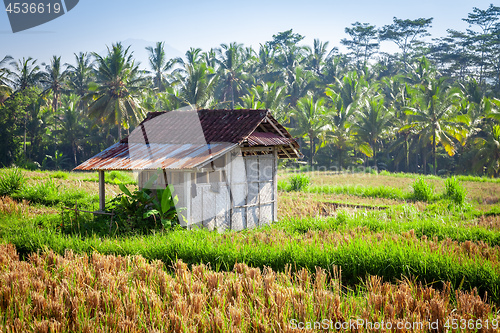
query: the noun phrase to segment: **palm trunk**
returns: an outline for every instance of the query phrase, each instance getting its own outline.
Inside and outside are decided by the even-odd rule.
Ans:
[[[342,149],[339,149],[339,161],[340,171],[342,171],[343,167],[343,160],[342,153]]]
[[[234,110],[234,93],[233,82],[231,79],[230,85],[231,101],[231,110]]]
[[[77,163],[76,150],[76,146],[74,142],[72,143],[72,147],[74,158],[74,160],[75,166],[78,165]]]
[[[435,176],[437,172],[437,165],[436,148],[436,134],[434,131],[433,142],[433,154],[434,164],[434,168],[433,172]]]
[[[409,172],[409,148],[408,137],[409,136],[405,135],[405,167],[405,171],[408,172]]]
[[[426,174],[426,163],[427,165],[426,160],[427,155],[426,152],[426,146],[422,147],[422,158],[423,170],[423,174]]]
[[[313,161],[314,145],[314,141],[312,135],[308,136],[310,137],[310,158],[311,156],[310,161],[310,166],[312,170],[313,165]]]

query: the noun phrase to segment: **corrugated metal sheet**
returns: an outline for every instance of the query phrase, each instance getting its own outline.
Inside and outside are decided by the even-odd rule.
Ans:
[[[254,146],[259,145],[264,146],[268,146],[287,145],[295,142],[295,140],[291,138],[285,138],[274,133],[268,132],[254,132],[247,138],[249,146]]]
[[[268,110],[245,110],[200,110],[161,112],[149,113],[144,121],[129,136],[78,166],[74,170],[140,170],[161,168],[166,169],[192,169],[203,165],[247,140],[250,146],[260,145],[265,146],[288,146],[289,153],[285,157],[299,157],[297,142],[272,116]],[[264,133],[254,132],[262,124],[268,127],[268,132]]]
[[[75,170],[149,170],[158,168],[165,169],[194,169],[203,164],[222,155],[236,147],[236,144],[228,143],[215,143],[206,145],[200,144],[157,144],[153,143],[148,145],[137,143],[117,143],[90,159],[79,165]]]
[[[207,143],[218,142],[223,142],[240,143],[255,130],[268,114],[268,110],[249,110],[245,109],[237,110],[204,110],[159,112],[149,113],[145,120],[138,127],[144,126],[149,142],[176,143],[199,143],[200,140]],[[121,142],[128,142],[130,138],[125,138]]]

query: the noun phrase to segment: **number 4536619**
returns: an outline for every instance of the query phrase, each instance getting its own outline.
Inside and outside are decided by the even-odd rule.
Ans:
[[[51,4],[35,3],[9,3],[6,8],[6,12],[10,14],[26,14],[30,13],[32,14],[53,13],[58,14],[61,10],[61,5],[58,3]]]
[[[491,320],[485,319],[487,320],[476,319],[478,320],[470,319],[469,320],[463,319],[448,319],[445,323],[444,327],[449,329],[456,330],[460,329],[463,330],[467,329],[474,330],[481,330],[483,327],[488,329],[491,328],[496,329],[500,328],[500,322],[496,319]]]

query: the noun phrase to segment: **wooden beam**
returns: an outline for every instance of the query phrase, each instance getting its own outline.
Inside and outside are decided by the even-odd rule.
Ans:
[[[286,138],[286,137],[279,129],[272,121],[268,121],[268,122],[282,137]],[[268,119],[267,116],[266,119]]]
[[[105,177],[104,170],[100,170],[98,171],[99,175],[99,211],[104,212],[105,210]]]
[[[291,159],[292,157],[291,156],[282,145],[281,148],[281,149],[288,157],[289,158]]]
[[[242,147],[241,150],[243,152],[272,152],[273,148],[271,147]]]
[[[286,137],[273,122],[269,120],[269,122],[268,122],[282,137],[286,138]],[[301,154],[295,148],[292,144],[289,144],[289,146],[297,156],[298,157],[300,157]],[[289,154],[285,152],[286,155],[290,158],[291,158]],[[267,117],[266,118],[267,120]]]

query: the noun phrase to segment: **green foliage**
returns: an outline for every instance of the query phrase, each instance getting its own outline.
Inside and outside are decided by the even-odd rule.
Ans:
[[[305,268],[312,270],[316,267],[328,268],[335,264],[341,267],[343,279],[348,283],[357,283],[360,277],[368,274],[382,276],[388,281],[394,281],[402,276],[417,276],[420,281],[450,281],[455,288],[477,288],[482,293],[486,292],[495,301],[500,301],[500,275],[497,267],[480,256],[470,257],[460,251],[445,252],[438,250],[425,238],[421,240],[422,231],[427,234],[439,234],[441,230],[451,233],[458,229],[447,226],[447,230],[433,223],[422,223],[418,229],[406,231],[404,235],[389,235],[371,234],[371,230],[405,230],[407,226],[398,222],[393,222],[385,225],[379,216],[365,217],[342,214],[337,218],[325,220],[298,221],[303,225],[296,225],[300,233],[290,233],[268,228],[240,233],[220,234],[202,230],[194,230],[190,231],[176,230],[170,232],[120,238],[68,236],[59,234],[48,229],[37,229],[29,223],[24,223],[2,236],[7,241],[13,243],[21,254],[27,254],[48,247],[59,253],[64,253],[68,248],[78,252],[110,254],[118,255],[139,254],[150,260],[163,260],[168,266],[177,259],[181,259],[188,264],[209,263],[220,270],[231,270],[236,262],[243,262],[255,267],[268,267],[281,272],[291,265],[295,269]],[[353,228],[348,241],[332,242],[328,235],[333,239],[342,238],[343,232],[339,233],[309,230],[305,233],[307,223],[317,229],[328,228],[341,230],[356,223],[356,219],[361,219],[367,228]],[[493,233],[483,230],[484,235],[494,235]],[[471,237],[482,237],[471,232]],[[467,233],[456,235],[463,238]],[[266,242],[261,241],[265,236]],[[440,233],[439,238],[445,235]]]
[[[120,185],[118,184],[130,185],[134,185],[138,183],[136,181],[130,172],[118,171],[114,170],[116,171],[105,172],[105,183],[107,184]],[[99,182],[97,174],[93,174],[96,175],[90,178],[84,179],[86,181]]]
[[[363,197],[383,198],[399,200],[405,200],[408,196],[408,194],[397,188],[386,186],[379,186],[375,187],[369,186],[341,185],[334,186],[328,185],[324,185],[322,186],[312,186],[307,189],[308,192],[313,193],[338,194],[345,194]]]
[[[173,188],[170,184],[166,189],[149,190],[149,189],[138,190],[131,192],[125,185],[121,184],[119,186],[123,193],[112,199],[108,204],[106,210],[114,213],[114,220],[116,227],[115,233],[123,234],[138,233],[143,234],[151,232],[153,230],[163,230],[170,229],[178,225],[178,218],[177,211],[175,206],[178,202],[178,197],[173,195]]]
[[[136,182],[132,175],[130,173],[119,171],[112,171],[105,175],[105,179],[106,183],[115,184],[115,185],[124,184],[128,185],[129,184],[136,184]]]
[[[423,178],[420,177],[416,179],[412,185],[413,190],[412,199],[419,201],[423,201],[428,202],[432,200],[434,195],[434,186],[427,184]]]
[[[55,206],[59,204],[62,204],[66,206],[74,206],[77,201],[78,205],[84,207],[89,207],[98,202],[97,195],[91,195],[81,190],[74,188],[68,189],[60,185],[53,179],[49,179],[44,181],[38,181],[30,185],[25,186],[19,191],[10,195],[15,199],[23,199],[31,202],[48,206]]]
[[[51,178],[62,179],[68,179],[68,173],[62,171],[59,171],[55,172],[51,174]]]
[[[278,180],[278,186],[277,184],[278,191],[290,191],[290,185],[288,181],[289,180]]]
[[[26,182],[25,176],[21,170],[17,168],[10,169],[6,169],[0,177],[0,196],[5,195],[10,195],[15,193],[22,189]]]
[[[456,177],[452,177],[445,180],[445,191],[444,196],[449,199],[450,199],[456,204],[460,206],[462,206],[465,202],[467,194],[467,192],[464,187],[460,184]]]
[[[299,173],[294,175],[289,178],[290,188],[291,191],[300,191],[304,190],[308,187],[310,182],[310,178],[308,175]]]

